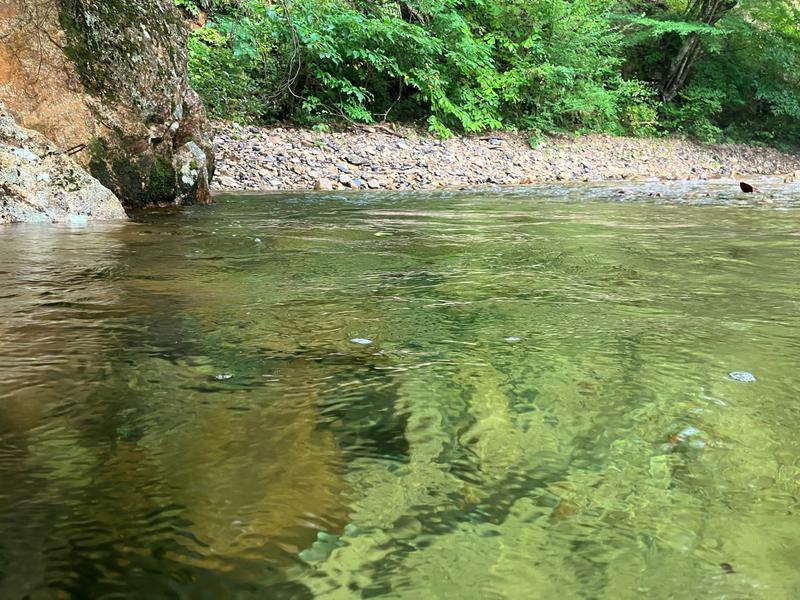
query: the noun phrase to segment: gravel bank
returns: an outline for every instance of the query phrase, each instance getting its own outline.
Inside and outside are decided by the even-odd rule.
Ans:
[[[318,133],[310,130],[273,127],[249,127],[228,123],[216,123],[217,174],[212,187],[217,190],[285,190],[362,188],[377,189],[424,189],[505,184],[514,185],[541,182],[659,179],[680,180],[747,177],[753,175],[782,175],[789,181],[800,177],[800,156],[760,147],[728,144],[701,144],[672,138],[654,139],[621,138],[602,135],[547,137],[537,149],[531,149],[526,134],[507,132],[486,136],[457,137],[447,140],[439,140],[409,129],[391,130],[385,127],[367,127],[347,132]]]

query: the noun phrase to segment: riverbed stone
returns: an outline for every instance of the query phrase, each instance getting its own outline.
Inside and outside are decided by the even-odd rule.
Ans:
[[[218,182],[220,187],[226,189],[235,189],[240,186],[237,181],[233,177],[227,176],[222,176],[218,178]]]
[[[329,191],[333,190],[333,183],[330,179],[326,178],[321,178],[316,181],[314,185],[314,189],[320,191]]]
[[[358,155],[353,153],[354,154],[348,154],[345,158],[347,162],[353,165],[360,166],[365,164],[366,160]]]
[[[736,171],[762,175],[779,174],[782,178],[800,169],[800,156],[782,153],[773,149],[724,144],[710,145],[669,138],[637,139],[599,135],[548,137],[545,146],[532,150],[525,133],[507,132],[492,136],[503,141],[500,150],[478,136],[458,136],[445,140],[434,139],[424,131],[399,128],[404,140],[375,127],[371,132],[360,129],[324,133],[264,127],[256,134],[233,123],[215,123],[219,168],[235,178],[242,189],[261,189],[263,184],[251,166],[259,163],[260,155],[249,148],[256,137],[275,155],[289,157],[275,166],[274,177],[282,181],[279,190],[310,189],[320,177],[331,179],[336,187],[341,173],[363,180],[371,190],[370,182],[378,180],[382,189],[430,189],[442,187],[470,187],[484,185],[527,185],[550,181],[586,181],[619,180],[636,181],[650,179],[727,178],[735,159]],[[301,150],[303,135],[315,140],[315,151]],[[299,165],[315,173],[298,175],[295,168]],[[354,165],[348,158],[362,157],[364,164]],[[215,183],[216,189],[234,189],[221,184],[221,180]]]

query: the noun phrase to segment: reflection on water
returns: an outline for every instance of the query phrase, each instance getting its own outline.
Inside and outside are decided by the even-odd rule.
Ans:
[[[141,214],[131,224],[74,229],[23,225],[0,230],[0,597],[519,598],[562,596],[572,598],[800,598],[800,409],[796,369],[800,356],[800,214],[787,197],[766,208],[718,205],[725,195],[691,190],[683,207],[655,203],[650,188],[633,186],[624,195],[649,201],[619,203],[615,189],[568,188],[481,194],[222,197],[216,206],[168,214]],[[734,371],[753,372],[756,383],[728,377]]]

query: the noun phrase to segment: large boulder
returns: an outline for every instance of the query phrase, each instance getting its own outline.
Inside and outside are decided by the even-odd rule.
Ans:
[[[106,188],[73,161],[68,155],[54,147],[39,133],[19,127],[0,102],[0,224],[15,222],[63,222],[82,223],[89,220],[124,219],[126,214],[120,202],[111,191]]]
[[[42,132],[58,149],[72,153],[75,160],[130,207],[169,203],[210,202],[209,182],[213,174],[213,152],[210,132],[203,105],[188,83],[187,68],[186,28],[171,0],[0,0],[0,98],[22,126]]]

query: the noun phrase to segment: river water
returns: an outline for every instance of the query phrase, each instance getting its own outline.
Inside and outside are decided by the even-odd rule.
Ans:
[[[760,207],[710,185],[682,190],[641,185],[443,193],[220,196],[215,206],[136,214],[131,223],[82,227],[12,226],[0,231],[0,598],[586,598],[799,598],[800,578],[800,212],[788,197]]]

